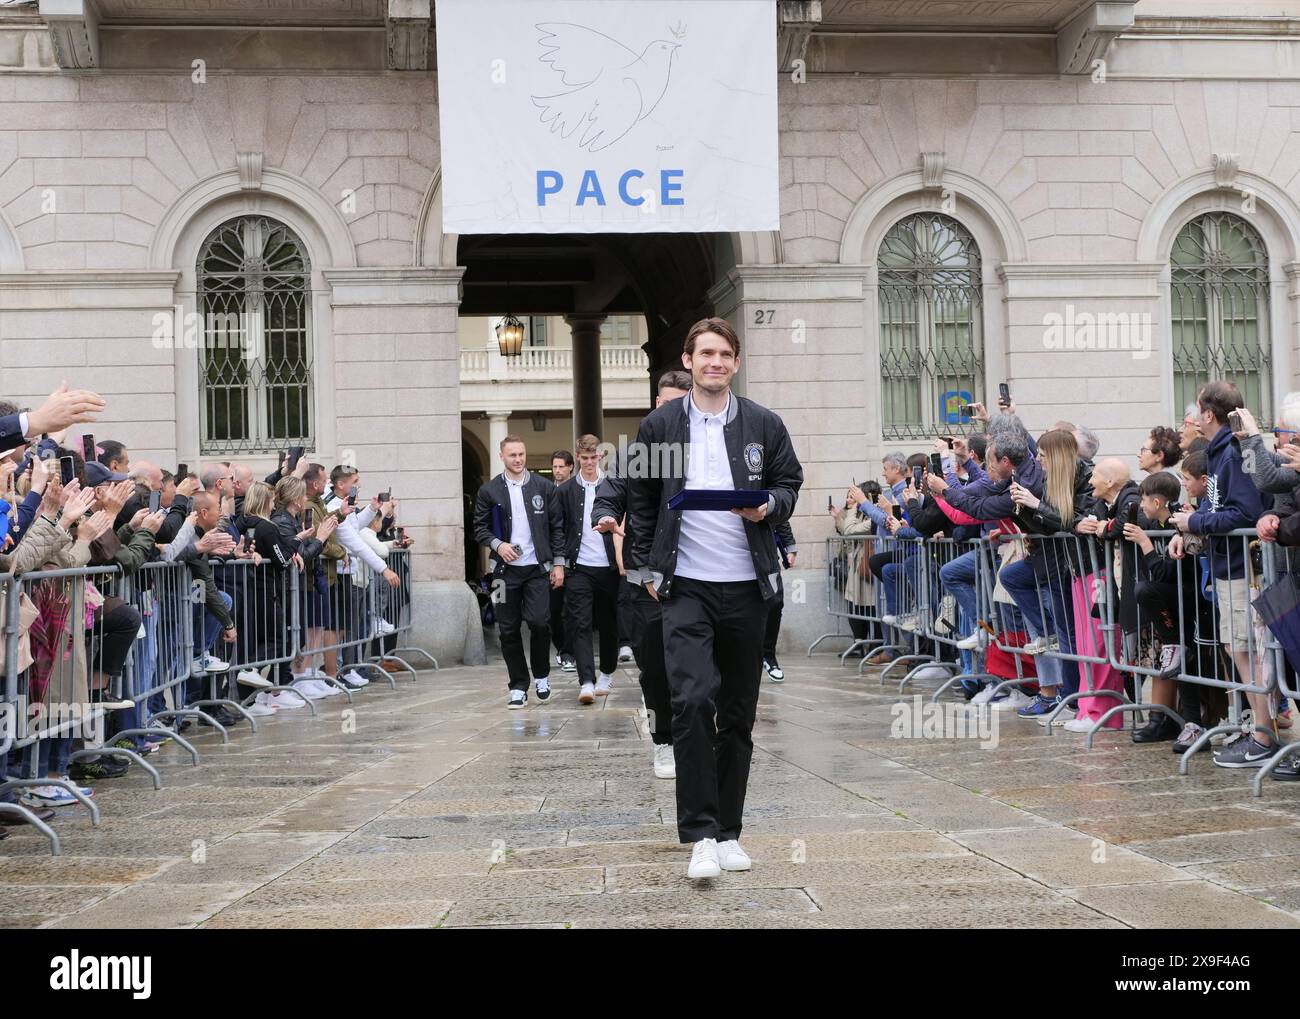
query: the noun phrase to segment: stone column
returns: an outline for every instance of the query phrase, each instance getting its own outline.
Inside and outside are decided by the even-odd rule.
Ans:
[[[333,361],[318,363],[323,385],[333,388],[333,415],[337,426],[336,450],[320,450],[320,455],[331,456],[344,452],[360,470],[368,493],[391,488],[399,503],[399,520],[413,539],[412,642],[444,662],[481,663],[484,659],[482,632],[475,598],[465,582],[464,513],[462,494],[458,311],[462,268],[396,267],[324,269],[332,317]]]
[[[572,314],[564,316],[571,329],[573,348],[573,408],[574,438],[589,432],[603,438],[603,415],[600,358],[600,328],[605,319],[605,315]]]
[[[491,478],[502,469],[499,459],[500,444],[509,432],[508,420],[510,415],[506,413],[489,413],[489,445],[488,454],[490,462],[486,466],[486,475]]]

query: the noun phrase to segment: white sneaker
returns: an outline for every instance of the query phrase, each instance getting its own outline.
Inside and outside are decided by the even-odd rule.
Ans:
[[[634,656],[632,648],[628,645],[622,645],[619,650],[618,657],[618,662],[623,663],[634,661]]]
[[[375,623],[376,636],[386,636],[395,632],[396,628],[392,623],[381,617]]]
[[[590,704],[594,703],[595,697],[595,688],[593,683],[582,683],[578,699],[580,704]]]
[[[1075,717],[1064,723],[1063,727],[1065,731],[1076,733],[1085,733],[1091,730],[1094,724],[1093,721]]]
[[[991,701],[996,687],[996,683],[988,683],[981,688],[979,692],[974,695],[969,703],[976,706],[985,705]]]
[[[549,699],[551,692],[548,677],[535,678],[535,690],[538,700],[543,702]]]
[[[211,655],[206,655],[195,659],[191,670],[192,674],[199,675],[208,673],[225,672],[229,670],[230,664]]]
[[[370,683],[369,678],[354,669],[352,669],[338,677],[343,681],[357,687],[364,687]]]
[[[1017,710],[1030,704],[1034,700],[1018,689],[1012,687],[1009,696],[990,702],[992,709],[999,711]]]
[[[598,675],[594,690],[595,696],[607,696],[611,691],[613,680],[613,676],[602,673]]]
[[[976,651],[980,649],[982,641],[982,631],[976,629],[972,634],[957,641],[954,646],[958,649],[968,651]]]
[[[1026,643],[1022,649],[1024,653],[1031,655],[1036,655],[1059,650],[1059,640],[1054,637],[1050,638],[1046,637],[1038,637]]]
[[[258,695],[267,697],[269,706],[273,706],[278,710],[301,708],[306,707],[307,699],[304,695],[300,695],[294,690],[285,690],[272,694]]]
[[[509,697],[508,708],[513,709],[521,709],[525,707],[527,703],[527,695],[526,691],[517,689],[511,689]]]
[[[718,843],[717,852],[721,869],[728,871],[749,871],[753,862],[741,847],[738,840],[729,840]]]
[[[920,666],[920,670],[911,677],[915,680],[936,681],[943,681],[952,677],[955,674],[945,667],[937,665]]]
[[[920,625],[920,619],[918,614],[914,613],[910,613],[900,617],[894,625],[900,629],[909,632],[916,632]]]
[[[703,839],[693,844],[691,861],[688,866],[687,877],[692,880],[701,880],[719,877],[721,873],[721,867],[718,854],[718,845],[715,839]]]
[[[674,747],[670,744],[655,745],[654,752],[654,773],[656,778],[663,779],[676,779]]]
[[[1064,709],[1057,711],[1053,719],[1051,712],[1037,717],[1036,720],[1038,724],[1047,727],[1050,718],[1052,727],[1065,727],[1068,721],[1074,720],[1074,716],[1069,713],[1073,705],[1066,705]]]
[[[264,716],[269,716],[277,714],[277,708],[273,706],[257,702],[243,707],[244,711],[251,716],[259,717]]]
[[[322,681],[311,679],[295,680],[291,687],[298,693],[311,700],[322,699],[329,695],[321,688],[325,685]]]
[[[897,626],[901,616],[896,614],[886,614],[881,617],[881,623],[887,626]]]
[[[258,671],[251,669],[245,669],[238,672],[236,679],[237,683],[243,685],[255,688],[269,688],[274,685],[268,680]]]
[[[329,681],[317,680],[310,681],[315,684],[322,697],[328,697],[340,695],[344,695],[345,691],[334,683]]]

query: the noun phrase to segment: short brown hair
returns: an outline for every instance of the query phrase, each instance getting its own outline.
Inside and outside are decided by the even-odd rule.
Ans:
[[[684,391],[689,391],[694,384],[690,374],[684,370],[678,369],[665,372],[658,380],[656,391],[660,395],[667,387]]]
[[[1219,423],[1226,423],[1230,413],[1244,406],[1244,402],[1238,389],[1233,383],[1223,380],[1214,380],[1204,385],[1198,393],[1197,402],[1202,411],[1209,411]]]
[[[503,450],[506,445],[513,442],[517,442],[522,444],[526,444],[523,438],[516,434],[507,434],[501,441],[499,445],[499,450]]]
[[[720,336],[727,341],[736,357],[740,357],[741,345],[738,335],[729,322],[719,317],[710,317],[698,321],[690,327],[685,340],[683,350],[687,355],[693,355],[696,338],[705,333],[713,333]]]
[[[588,454],[597,452],[600,442],[599,438],[593,434],[584,434],[577,439],[576,447],[578,454],[588,453]]]

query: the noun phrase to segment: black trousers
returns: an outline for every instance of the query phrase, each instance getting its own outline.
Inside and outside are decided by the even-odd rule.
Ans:
[[[616,613],[621,577],[616,568],[576,565],[565,573],[565,624],[580,683],[596,683],[592,633],[594,628],[599,634],[599,664],[601,673],[610,674],[617,668],[618,640]]]
[[[533,678],[547,678],[550,670],[550,597],[549,574],[540,564],[522,567],[506,565],[503,570],[504,599],[495,607],[502,649],[508,672],[508,688],[527,691],[530,680],[530,671],[525,656],[520,623],[527,623],[530,633],[530,655]]]
[[[646,593],[643,586],[624,583],[620,583],[617,614],[618,618],[618,642],[620,647],[625,646],[633,648],[634,657],[638,636],[635,626],[635,615],[633,607],[636,595],[634,588]],[[647,599],[653,600],[647,593]]]
[[[565,615],[566,593],[568,589],[568,579],[566,570],[566,585],[550,590],[551,641],[554,645],[557,655],[573,655],[572,640],[567,628]]]
[[[778,641],[784,605],[783,588],[780,577],[778,575],[778,591],[776,596],[769,602],[763,642],[763,659],[771,665],[777,665],[776,646]]]
[[[686,844],[704,839],[730,840],[739,838],[753,746],[752,736],[761,679],[761,649],[768,610],[756,581],[710,582],[678,577],[673,580],[671,597],[662,601],[664,649],[673,718],[679,839]]]
[[[627,583],[629,611],[625,612],[620,608],[620,629],[625,619],[639,669],[639,679],[650,723],[652,742],[656,745],[672,745],[672,711],[665,666],[662,613],[660,603],[648,593],[643,585]]]

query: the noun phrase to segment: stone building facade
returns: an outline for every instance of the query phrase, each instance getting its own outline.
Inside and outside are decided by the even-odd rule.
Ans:
[[[1206,373],[1238,378],[1266,417],[1300,381],[1300,78],[1300,1],[1245,0],[1231,9],[1195,0],[972,0],[960,4],[885,0],[773,3],[782,63],[779,99],[781,214],[780,232],[674,240],[623,239],[625,251],[674,293],[672,311],[609,306],[646,314],[649,375],[671,366],[687,319],[711,311],[734,319],[745,342],[742,391],[783,414],[807,473],[795,529],[807,550],[808,611],[790,614],[792,643],[811,627],[821,592],[816,541],[829,533],[824,500],[876,472],[883,451],[927,449],[933,436],[965,425],[956,406],[1008,384],[1031,430],[1065,417],[1098,431],[1104,452],[1132,458],[1149,427],[1179,421],[1189,386]],[[464,241],[441,230],[437,85],[429,3],[410,0],[165,4],[144,0],[44,0],[0,5],[0,358],[7,397],[29,403],[65,378],[96,387],[111,403],[99,433],[160,464],[227,459],[270,465],[278,439],[224,382],[225,411],[212,410],[213,369],[176,329],[176,343],[158,342],[158,315],[194,315],[223,281],[212,246],[223,225],[258,222],[225,238],[232,259],[283,227],[299,258],[269,269],[259,301],[295,300],[269,327],[302,356],[293,384],[268,376],[267,414],[307,416],[316,459],[350,462],[403,497],[403,517],[417,544],[421,639],[444,660],[474,660],[483,652],[475,608],[463,581],[461,347],[457,326],[473,282]]]

